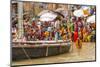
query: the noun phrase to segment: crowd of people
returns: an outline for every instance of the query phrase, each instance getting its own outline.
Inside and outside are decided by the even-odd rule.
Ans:
[[[44,22],[37,20],[33,20],[32,23],[29,23],[29,19],[28,21],[24,21],[23,28],[24,26],[24,35],[27,40],[34,40],[32,41],[41,40],[62,40],[63,38],[63,40],[67,38],[69,35],[68,34],[67,23],[63,21],[63,23],[61,19],[57,18],[53,21],[51,22]]]
[[[76,20],[76,17],[72,17],[71,19],[70,17],[70,21],[63,20],[63,21],[59,19],[54,20],[56,21],[48,22],[42,22],[38,20],[37,21],[33,20],[31,24],[29,21],[29,18],[25,18],[23,22],[24,32],[24,38],[29,41],[44,40],[66,40],[67,38],[71,38],[74,42],[78,36],[79,37],[82,39],[84,40],[82,41],[95,41],[95,30],[96,26],[95,28],[95,23],[91,23],[89,24],[84,22],[84,18],[78,18],[78,20]],[[17,33],[13,33],[11,34],[16,35],[15,38],[18,36],[18,29],[17,24],[18,26],[17,21],[17,20],[13,22],[12,29],[13,29],[12,31]]]
[[[96,32],[95,34],[96,28],[96,23],[87,23],[86,20],[88,18],[84,17],[68,16],[65,18],[55,17],[57,18],[52,21],[41,21],[38,19],[32,19],[30,22],[30,17],[29,15],[25,15],[24,17],[23,15],[23,31],[24,33],[22,39],[27,41],[31,41],[44,40],[65,40],[70,39],[75,42],[77,39],[81,39],[84,42],[91,42],[95,41],[96,37]],[[18,38],[18,17],[16,14],[16,16],[12,18],[12,39],[16,41]],[[91,15],[94,14],[95,11],[94,10],[92,14],[91,12]]]

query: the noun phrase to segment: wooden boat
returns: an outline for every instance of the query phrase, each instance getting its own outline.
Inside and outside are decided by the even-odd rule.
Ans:
[[[43,57],[56,55],[69,52],[70,46],[71,46],[71,42],[69,41],[57,40],[59,41],[20,41],[12,42],[12,46],[13,44],[12,49],[12,60],[17,60],[26,59],[30,58],[28,59],[34,58],[38,58]]]

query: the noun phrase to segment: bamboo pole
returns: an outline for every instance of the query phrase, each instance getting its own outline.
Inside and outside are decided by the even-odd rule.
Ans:
[[[18,37],[19,39],[23,37],[23,32],[24,34],[23,29],[23,2],[18,2]]]

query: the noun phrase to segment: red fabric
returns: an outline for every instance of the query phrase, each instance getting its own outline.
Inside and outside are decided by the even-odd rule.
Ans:
[[[78,38],[78,32],[74,32],[74,41],[75,43]]]
[[[32,26],[34,27],[35,26],[35,22],[32,22]]]
[[[78,22],[76,22],[74,26],[75,33],[76,32],[78,32]]]

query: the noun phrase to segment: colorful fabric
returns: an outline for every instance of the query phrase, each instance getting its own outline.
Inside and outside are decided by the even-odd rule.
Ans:
[[[77,49],[81,49],[82,47],[82,40],[77,40],[76,43],[76,47]]]
[[[78,32],[74,32],[74,41],[75,43],[78,38]]]

